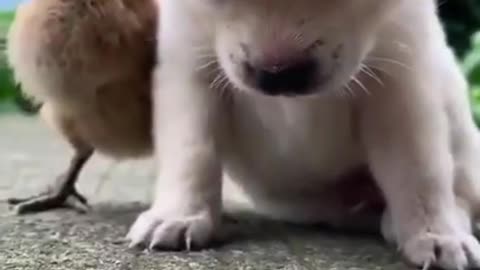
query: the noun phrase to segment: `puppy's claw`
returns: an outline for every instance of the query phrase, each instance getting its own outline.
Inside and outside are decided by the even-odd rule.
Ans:
[[[152,250],[175,251],[183,250],[190,251],[197,248],[204,248],[209,244],[215,229],[210,215],[206,215],[179,217],[172,219],[166,219],[156,216],[155,212],[151,210],[142,213],[132,227],[127,237],[131,241],[130,246],[136,247],[140,244],[146,244]]]
[[[433,261],[426,261],[423,266],[422,269],[423,270],[429,270],[431,266],[432,262]]]
[[[186,251],[191,251],[192,249],[192,240],[190,236],[191,235],[186,235],[185,243],[186,247]]]

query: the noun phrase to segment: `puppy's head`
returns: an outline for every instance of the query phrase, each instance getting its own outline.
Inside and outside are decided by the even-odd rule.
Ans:
[[[375,43],[376,32],[388,15],[403,0],[194,0],[205,10],[209,11],[215,25],[215,49],[221,67],[231,83],[240,90],[258,92],[268,95],[279,95],[292,96],[318,94],[330,89],[338,89],[348,82]]]

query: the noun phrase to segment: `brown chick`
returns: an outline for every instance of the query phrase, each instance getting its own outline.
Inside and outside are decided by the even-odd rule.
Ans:
[[[40,115],[50,126],[58,131],[75,151],[69,167],[58,178],[55,184],[42,194],[24,199],[9,199],[10,204],[15,205],[18,214],[43,211],[59,207],[72,206],[68,202],[70,198],[75,199],[84,206],[88,206],[87,201],[74,187],[82,168],[95,151],[105,154],[116,159],[134,158],[148,155],[152,151],[150,83],[155,57],[155,44],[156,10],[154,0],[33,0],[19,7],[8,37],[7,48],[8,61],[14,72],[16,81],[21,85],[24,92],[42,105]]]

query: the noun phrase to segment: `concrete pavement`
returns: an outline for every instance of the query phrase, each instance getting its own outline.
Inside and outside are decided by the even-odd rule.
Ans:
[[[387,270],[408,269],[377,237],[334,233],[317,228],[296,227],[247,217],[241,218],[238,224],[232,224],[238,234],[236,238],[222,246],[202,252],[190,253],[145,253],[128,250],[122,240],[130,225],[148,201],[153,178],[152,162],[148,160],[127,162],[118,164],[96,155],[88,164],[81,176],[78,189],[93,203],[93,211],[85,215],[66,210],[60,210],[22,217],[12,216],[5,203],[0,203],[0,270],[162,270],[224,269],[281,270],[321,269],[325,270],[382,269]],[[0,201],[12,195],[31,195],[45,187],[64,169],[69,160],[71,152],[63,141],[36,118],[12,115],[0,115]]]

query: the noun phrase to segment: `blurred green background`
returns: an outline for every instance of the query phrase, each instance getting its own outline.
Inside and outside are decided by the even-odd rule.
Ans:
[[[445,3],[440,5],[440,13],[448,33],[450,44],[456,49],[457,55],[462,64],[465,73],[470,81],[471,91],[472,108],[478,125],[480,125],[480,0],[444,0]]]
[[[0,15],[0,112],[6,108],[4,107],[12,107],[10,106],[6,106],[7,102],[13,100],[16,93],[14,85],[12,84],[11,73],[8,69],[5,60],[6,35],[9,25],[13,18],[14,14],[11,12],[1,12]]]
[[[454,47],[459,61],[462,65],[466,75],[470,81],[473,112],[479,125],[480,125],[480,0],[439,0],[440,12],[445,27],[447,31],[450,44]],[[0,12],[0,112],[10,110],[20,110],[26,112],[35,111],[25,100],[12,82],[11,73],[6,66],[4,53],[6,34],[8,28],[14,16],[14,12]]]

